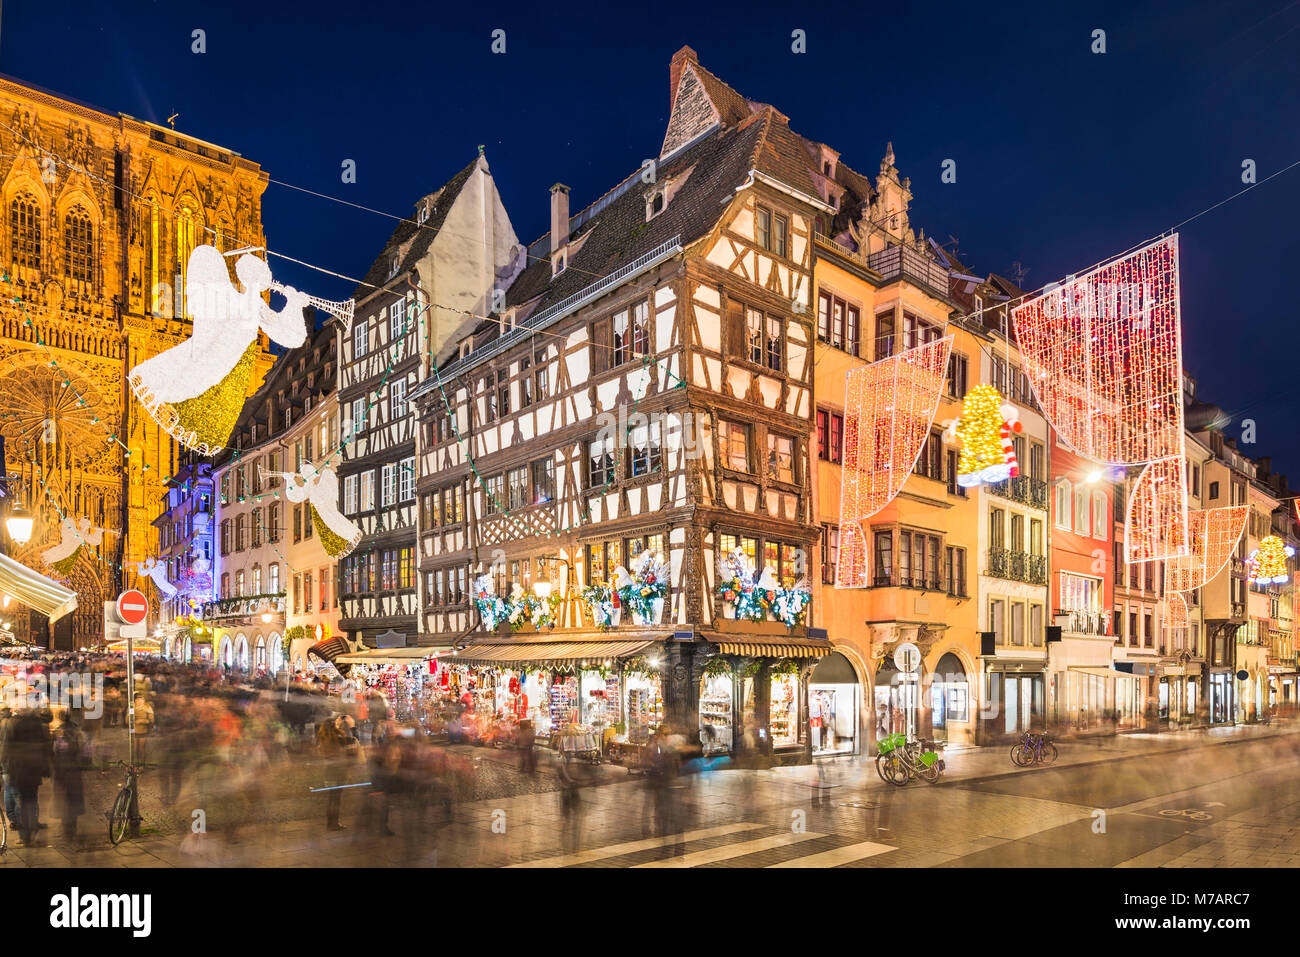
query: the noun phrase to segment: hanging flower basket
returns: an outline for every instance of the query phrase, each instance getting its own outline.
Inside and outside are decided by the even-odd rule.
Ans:
[[[659,554],[646,550],[635,560],[631,572],[620,566],[616,571],[617,594],[622,605],[629,609],[636,624],[642,625],[656,624],[662,615],[669,574],[668,565]]]

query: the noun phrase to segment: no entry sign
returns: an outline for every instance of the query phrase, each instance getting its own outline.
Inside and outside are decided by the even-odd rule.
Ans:
[[[119,619],[126,624],[133,625],[142,623],[147,617],[149,610],[149,603],[147,598],[140,590],[130,589],[122,593],[117,599],[116,608]]]

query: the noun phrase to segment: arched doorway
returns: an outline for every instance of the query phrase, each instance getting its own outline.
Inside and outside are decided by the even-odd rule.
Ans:
[[[916,736],[919,722],[920,687],[917,674],[901,674],[888,655],[878,668],[874,681],[875,701],[874,726],[877,740],[891,734],[903,733],[911,740]]]
[[[858,752],[858,718],[861,700],[859,679],[852,665],[845,656],[835,651],[821,659],[813,670],[809,679],[809,716],[813,755],[850,754]]]
[[[248,671],[249,665],[248,638],[242,633],[237,636],[235,647],[235,664],[241,671]]]
[[[254,672],[260,672],[266,669],[267,665],[266,654],[266,641],[264,637],[258,636],[254,653]]]
[[[222,637],[219,647],[217,659],[217,663],[228,667],[233,667],[233,645],[229,636],[227,635]]]
[[[939,659],[931,682],[931,699],[933,734],[937,741],[950,741],[957,724],[964,724],[970,720],[970,706],[969,679],[965,668],[956,654],[948,652]]]
[[[182,660],[187,663],[192,662],[192,646],[191,639],[187,636],[184,640],[182,656]]]
[[[162,646],[162,657],[169,660],[172,656],[172,647],[173,641],[171,637],[164,639]]]
[[[268,638],[267,658],[268,660],[268,670],[276,674],[282,668],[284,664],[283,641],[282,636],[276,633],[272,633]]]

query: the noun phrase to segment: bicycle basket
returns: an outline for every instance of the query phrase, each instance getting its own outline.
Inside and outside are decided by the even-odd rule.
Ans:
[[[901,733],[896,733],[879,740],[877,743],[878,750],[880,754],[887,754],[899,748],[903,747],[906,743],[906,736]]]
[[[928,768],[933,766],[938,760],[938,755],[932,751],[928,751],[921,754],[919,759],[921,766]]]

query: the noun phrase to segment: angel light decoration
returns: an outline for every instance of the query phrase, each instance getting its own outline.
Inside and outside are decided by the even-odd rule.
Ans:
[[[979,385],[971,389],[964,398],[961,417],[949,423],[944,433],[944,439],[960,444],[957,484],[963,487],[973,487],[983,483],[993,484],[1019,475],[1019,470],[1011,435],[1024,429],[1018,419],[1019,413],[1015,406],[1001,401],[1001,396],[993,386]]]
[[[248,253],[239,258],[235,271],[243,291],[231,284],[224,257],[214,246],[198,245],[189,256],[185,282],[186,310],[192,319],[193,333],[187,340],[136,365],[128,375],[131,388],[147,412],[178,442],[205,455],[213,455],[226,444],[247,396],[259,348],[258,333],[263,330],[274,342],[289,349],[306,342],[305,305],[316,300],[292,288],[274,283],[268,264]],[[277,312],[263,301],[263,294],[273,288],[283,293],[287,304]]]
[[[84,517],[78,520],[68,516],[63,519],[60,525],[61,537],[60,541],[42,553],[42,559],[60,576],[67,576],[74,568],[84,546],[98,547],[101,543],[104,530],[93,526],[89,519]]]
[[[318,471],[312,463],[303,463],[297,473],[279,473],[285,480],[285,498],[292,503],[308,502],[314,528],[327,554],[334,559],[342,558],[352,551],[362,538],[362,530],[338,510],[338,481],[333,469],[326,467]]]
[[[153,558],[149,558],[142,562],[137,564],[137,571],[141,576],[150,578],[158,590],[160,595],[164,601],[171,600],[177,593],[176,587],[171,584],[166,577],[166,569],[163,563]]]

